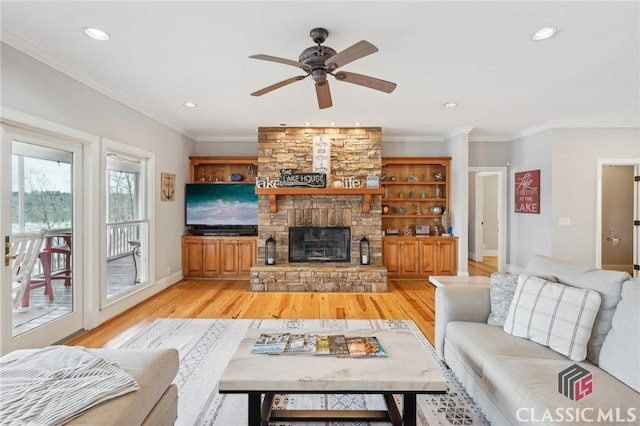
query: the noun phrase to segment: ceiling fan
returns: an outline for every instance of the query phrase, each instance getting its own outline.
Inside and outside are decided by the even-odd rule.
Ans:
[[[319,108],[323,109],[333,106],[327,78],[327,74],[333,75],[337,80],[360,85],[388,93],[392,92],[397,87],[395,83],[356,73],[342,71],[334,72],[339,68],[349,63],[378,51],[377,47],[364,40],[360,41],[338,53],[330,47],[321,45],[329,35],[328,30],[321,28],[315,28],[310,31],[310,36],[317,45],[307,48],[300,54],[298,61],[261,54],[253,55],[250,58],[276,62],[300,68],[308,74],[293,77],[268,86],[250,94],[254,96],[260,96],[279,88],[301,80],[311,75],[315,83],[316,92]]]

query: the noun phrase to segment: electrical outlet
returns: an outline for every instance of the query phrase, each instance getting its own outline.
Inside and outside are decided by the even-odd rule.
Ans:
[[[171,272],[171,267],[169,266],[167,266],[166,271],[166,276],[169,276]]]

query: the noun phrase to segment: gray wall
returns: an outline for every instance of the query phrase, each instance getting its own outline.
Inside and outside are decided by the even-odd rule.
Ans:
[[[156,279],[165,278],[167,266],[174,273],[181,270],[180,238],[184,230],[184,193],[183,189],[187,179],[188,157],[192,153],[194,142],[188,138],[134,110],[63,74],[7,45],[1,44],[1,66],[2,106],[94,135],[104,137],[155,153],[156,169],[156,180],[164,172],[176,174],[177,195],[175,202],[161,202],[159,189],[155,195],[155,214],[156,220],[155,251],[156,255],[155,270]],[[98,283],[91,279],[84,287],[92,286],[91,291],[97,291]],[[95,179],[99,178],[100,170],[95,170]],[[96,205],[95,217],[97,222],[99,212]],[[99,320],[106,319],[103,311]]]
[[[482,217],[483,225],[483,250],[498,251],[498,177],[495,173],[494,175],[484,176],[483,179],[483,191],[484,195],[483,202],[483,213]]]

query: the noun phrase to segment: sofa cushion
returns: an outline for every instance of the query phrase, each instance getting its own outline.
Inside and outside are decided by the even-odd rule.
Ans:
[[[600,354],[600,367],[640,393],[640,279],[636,278],[628,281],[623,284],[621,299],[617,306],[612,319],[612,327],[605,339]]]
[[[514,295],[518,280],[518,275],[500,272],[493,272],[490,277],[490,298],[491,310],[487,322],[488,324],[502,327],[508,315],[510,305]]]
[[[576,361],[585,360],[587,351],[586,345],[590,337],[594,320],[600,306],[600,296],[596,291],[577,288],[561,284],[553,283],[540,278],[520,274],[514,298],[510,306],[509,313],[504,325],[504,331],[515,336],[526,338],[546,346]]]
[[[595,290],[600,294],[602,301],[592,329],[591,337],[587,346],[587,359],[597,365],[601,346],[611,326],[611,319],[616,306],[619,300],[623,282],[631,278],[627,272],[604,270],[576,265],[541,255],[535,255],[525,269],[529,275],[548,275],[555,276],[560,282],[577,287]]]

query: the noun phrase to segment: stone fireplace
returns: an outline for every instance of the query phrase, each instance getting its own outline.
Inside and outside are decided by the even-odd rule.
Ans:
[[[378,292],[387,290],[387,270],[382,264],[382,243],[381,228],[382,216],[381,193],[370,195],[365,190],[336,188],[334,182],[352,179],[359,181],[364,189],[367,176],[381,176],[381,128],[286,128],[258,128],[258,177],[278,181],[281,169],[291,169],[297,172],[313,172],[313,140],[315,136],[324,135],[329,137],[331,142],[330,170],[327,176],[327,188],[285,188],[259,192],[258,247],[257,264],[251,268],[250,283],[251,291],[309,291]],[[289,238],[290,228],[349,228],[349,252],[346,261],[291,261]],[[359,265],[359,241],[364,235],[369,240],[371,248],[371,265]],[[264,245],[269,236],[276,240],[276,265],[265,265]]]

